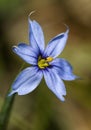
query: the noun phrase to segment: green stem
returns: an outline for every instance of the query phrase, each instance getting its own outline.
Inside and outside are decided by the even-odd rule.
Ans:
[[[7,128],[7,127],[9,120],[10,115],[12,108],[15,96],[15,94],[11,96],[8,96],[8,95],[11,90],[11,87],[7,94],[5,98],[5,100],[0,113],[0,130],[6,130]]]
[[[5,100],[0,113],[0,130],[6,130],[7,129],[8,121],[9,123],[9,119],[11,112],[14,101],[15,95],[14,93],[12,96],[8,96],[9,92],[10,93],[12,89],[10,86],[10,88],[6,95]],[[20,71],[21,71],[25,64],[24,62],[20,69]]]

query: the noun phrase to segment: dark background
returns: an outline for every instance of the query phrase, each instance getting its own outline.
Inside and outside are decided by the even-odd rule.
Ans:
[[[66,30],[64,23],[69,26],[70,30],[68,41],[66,46],[60,57],[67,59],[71,63],[74,68],[74,73],[82,78],[71,82],[65,81],[67,92],[66,100],[64,103],[59,101],[56,97],[46,86],[44,81],[42,81],[38,88],[30,94],[23,96],[16,96],[10,120],[8,127],[8,130],[51,130],[49,129],[56,130],[91,130],[91,0],[75,0],[77,1],[69,0],[13,0],[0,0],[0,109],[4,101],[5,96],[15,77],[18,74],[21,67],[24,62],[16,55],[12,51],[12,46],[17,44],[21,42],[29,43],[28,38],[28,16],[31,11],[36,10],[36,13],[32,15],[32,19],[37,20],[43,28],[45,36],[45,41],[47,44],[49,40],[56,35]]]

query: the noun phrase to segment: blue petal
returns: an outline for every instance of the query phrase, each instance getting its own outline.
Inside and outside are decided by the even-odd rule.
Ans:
[[[17,91],[18,95],[23,95],[27,94],[31,92],[37,87],[41,80],[43,76],[42,72],[39,70],[37,69],[39,68],[33,67],[29,67],[25,69],[24,69],[17,77],[14,82],[12,86],[12,92],[8,95],[10,96],[15,93],[16,93]]]
[[[28,63],[31,64],[36,65],[37,63],[37,54],[34,50],[34,49],[30,47],[30,46],[23,43],[19,44],[18,46],[14,46],[13,49],[14,53],[16,53],[18,55],[24,60]]]
[[[66,80],[74,80],[79,77],[77,77],[77,76],[73,74],[73,70],[72,67],[69,62],[64,59],[60,58],[57,58],[50,63],[53,67],[53,70],[54,68],[59,75],[61,79]]]
[[[43,71],[44,73],[44,77],[47,85],[50,90],[62,101],[64,101],[65,100],[63,96],[66,95],[66,91],[65,86],[63,82],[57,74],[58,73],[55,73],[53,69],[47,69]]]
[[[68,36],[69,29],[66,29],[68,30],[64,33],[62,33],[53,38],[49,43],[46,48],[44,54],[44,56],[50,56],[54,58],[58,56],[63,50],[66,44],[66,43]]]
[[[41,50],[39,51],[43,52],[44,50],[45,45],[44,41],[44,37],[42,29],[40,25],[34,20],[32,22],[29,18],[29,37],[30,45],[37,51]]]

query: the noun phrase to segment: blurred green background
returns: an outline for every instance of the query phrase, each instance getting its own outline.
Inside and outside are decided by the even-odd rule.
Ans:
[[[0,0],[0,110],[4,100],[5,96],[15,77],[19,72],[19,70],[24,62],[16,55],[12,51],[12,45],[16,45],[21,42],[29,43],[28,38],[28,16],[31,11],[36,10],[36,13],[32,15],[32,19],[37,20],[43,28],[45,36],[46,43],[53,37],[58,34],[62,32],[66,29],[63,23],[67,24],[69,26],[70,30],[68,41],[66,46],[64,50],[60,56],[66,59],[71,63],[74,68],[74,73],[82,78],[71,82],[65,81],[67,92],[66,100],[64,103],[59,101],[56,97],[46,86],[44,81],[42,81],[38,88],[30,94],[23,96],[16,96],[13,108],[8,126],[8,130],[67,130],[91,130],[91,0],[75,0],[77,1],[69,0],[13,0]]]

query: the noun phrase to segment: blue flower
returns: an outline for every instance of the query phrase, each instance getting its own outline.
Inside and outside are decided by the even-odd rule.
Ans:
[[[15,93],[18,93],[18,95],[25,95],[33,91],[39,84],[43,77],[44,76],[45,81],[49,89],[62,101],[66,100],[64,98],[64,97],[66,94],[66,89],[64,84],[62,80],[74,80],[78,77],[73,74],[73,72],[72,67],[69,62],[62,58],[57,58],[57,57],[63,50],[66,44],[67,39],[68,37],[69,29],[67,28],[66,32],[60,34],[54,37],[48,44],[46,48],[45,47],[44,37],[42,29],[40,25],[34,20],[33,21],[29,19],[28,18],[29,24],[29,40],[30,44],[28,45],[24,43],[20,43],[18,46],[14,46],[13,48],[13,52],[15,53],[23,59],[23,60],[32,65],[31,67],[28,67],[22,71],[20,73],[16,78],[12,85],[12,90],[10,94],[8,95],[10,96]]]

